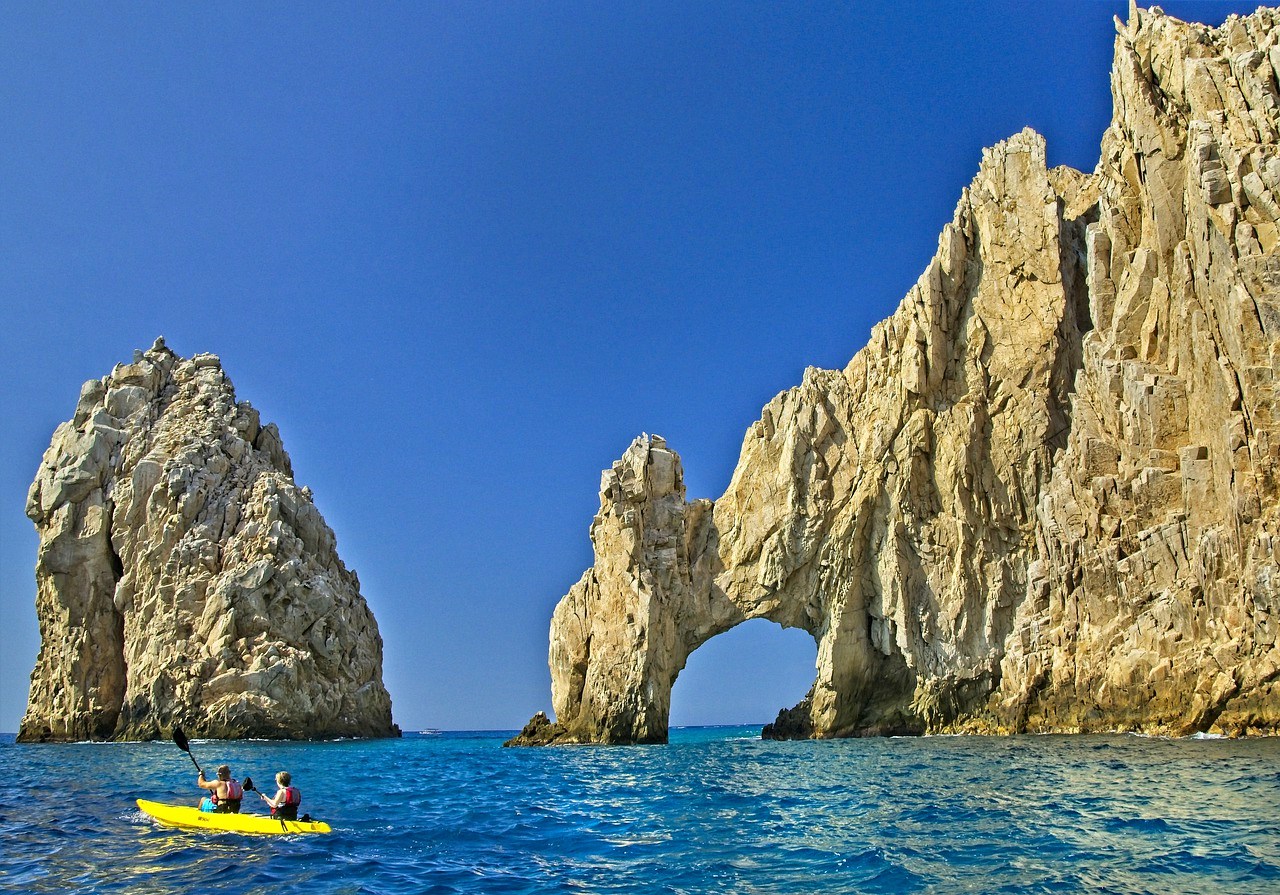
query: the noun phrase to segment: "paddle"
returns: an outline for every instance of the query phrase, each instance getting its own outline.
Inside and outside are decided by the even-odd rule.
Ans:
[[[173,741],[180,749],[188,754],[201,776],[203,776],[203,772],[191,751],[188,739],[181,727],[174,727],[172,735]]]
[[[270,800],[262,791],[255,788],[251,777],[246,777],[242,783],[242,787],[245,792],[257,792],[264,802],[270,805]],[[278,817],[282,830],[287,829],[284,817]]]
[[[264,802],[270,803],[270,799],[260,790],[254,786],[251,777],[246,777],[242,783],[242,787],[245,792],[257,792]]]

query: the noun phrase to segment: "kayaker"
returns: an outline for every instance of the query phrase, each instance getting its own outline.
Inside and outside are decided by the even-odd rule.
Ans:
[[[211,791],[211,795],[202,799],[199,807],[201,811],[212,812],[239,813],[243,791],[242,785],[232,778],[230,767],[225,764],[217,768],[217,780],[207,781],[201,769],[198,777],[197,786]]]
[[[263,799],[271,808],[271,816],[284,820],[297,820],[298,808],[301,802],[301,793],[299,789],[291,785],[291,774],[286,771],[280,771],[275,778],[278,788],[274,798],[268,798],[263,794]]]

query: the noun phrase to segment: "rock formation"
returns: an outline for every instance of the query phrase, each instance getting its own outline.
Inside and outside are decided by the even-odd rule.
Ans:
[[[315,507],[309,489],[297,487],[275,424],[261,425],[257,411],[236,396],[216,356],[205,354],[184,361],[158,340],[152,348],[83,387],[74,418],[58,427],[31,489],[26,510],[41,536],[36,572],[41,645],[19,740],[152,739],[179,725],[193,736],[294,738],[395,735],[390,700],[381,680],[382,644],[374,618],[359,592],[358,580],[336,554],[334,536]]]
[[[766,736],[833,737],[892,732],[1147,731],[1276,732],[1280,727],[1280,561],[1280,440],[1276,387],[1280,364],[1280,90],[1280,13],[1265,9],[1212,30],[1134,7],[1118,29],[1112,86],[1115,112],[1094,174],[1046,167],[1044,140],[1028,130],[987,151],[920,281],[843,371],[807,370],[801,385],[775,398],[748,432],[728,491],[714,502],[685,500],[680,461],[660,438],[639,438],[605,476],[592,535],[596,561],[553,613],[550,654],[556,722],[533,725],[513,743],[665,741],[672,684],[694,648],[745,619],[762,617],[810,632],[818,646],[816,681],[800,705],[782,712]]]

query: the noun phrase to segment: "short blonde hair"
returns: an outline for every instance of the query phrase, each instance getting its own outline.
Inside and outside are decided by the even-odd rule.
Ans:
[[[277,772],[276,779],[277,783],[281,786],[288,786],[291,782],[291,776],[289,772],[285,771]]]

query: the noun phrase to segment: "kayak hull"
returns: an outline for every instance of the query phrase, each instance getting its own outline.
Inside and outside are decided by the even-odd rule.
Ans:
[[[201,812],[197,807],[178,806],[137,799],[138,808],[162,825],[176,828],[273,835],[288,835],[331,832],[330,826],[323,822],[281,821],[268,816],[242,813]]]

